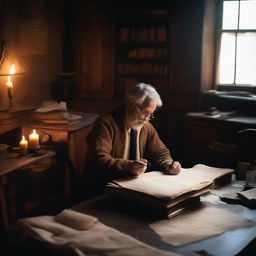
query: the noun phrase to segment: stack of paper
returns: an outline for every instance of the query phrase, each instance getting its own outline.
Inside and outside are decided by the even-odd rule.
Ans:
[[[67,111],[66,103],[64,102],[57,103],[56,101],[45,101],[47,102],[43,102],[41,106],[34,111],[30,116],[30,121],[33,122],[47,124],[56,124],[61,125],[59,124],[68,125],[73,125],[81,122],[81,120],[82,116],[78,114],[73,112]]]

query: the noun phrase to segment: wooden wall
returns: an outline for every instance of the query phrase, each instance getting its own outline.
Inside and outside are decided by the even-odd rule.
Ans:
[[[64,1],[60,0],[49,1],[47,0],[40,1],[26,0],[1,0],[0,5],[0,39],[6,42],[8,46],[8,54],[10,63],[14,58],[18,63],[26,72],[21,75],[13,77],[14,93],[14,100],[18,107],[22,105],[31,106],[40,104],[43,100],[47,100],[51,98],[51,82],[55,80],[58,73],[62,71],[63,27],[63,7]],[[7,94],[5,85],[7,78],[0,76],[0,102],[3,108],[8,104],[7,99]]]
[[[75,72],[74,94],[71,106],[74,110],[89,112],[101,113],[115,107],[123,102],[123,98],[115,94],[115,44],[116,14],[121,7],[135,11],[137,5],[143,3],[149,5],[157,1],[119,1],[113,0],[107,1],[93,0],[89,1],[51,0],[36,1],[30,0],[0,0],[0,39],[8,43],[9,53],[14,56],[27,72],[23,75],[13,77],[15,101],[19,105],[38,105],[44,100],[51,100],[51,83],[57,79],[57,72]],[[213,25],[214,1],[208,0],[178,0],[169,2],[168,10],[170,14],[170,78],[167,90],[159,91],[163,99],[164,106],[157,114],[154,123],[161,137],[174,154],[175,158],[182,159],[184,143],[184,115],[188,112],[198,110],[199,106],[200,93],[206,89],[210,89],[212,85],[212,68],[214,36]],[[7,105],[6,86],[6,77],[0,77],[0,105]],[[32,33],[34,24],[40,30]],[[84,8],[80,7],[89,2],[90,8]],[[87,26],[81,26],[85,19]],[[211,19],[208,25],[207,17]],[[86,88],[82,93],[80,88]],[[31,49],[25,48],[30,45]],[[42,44],[43,39],[46,43]]]

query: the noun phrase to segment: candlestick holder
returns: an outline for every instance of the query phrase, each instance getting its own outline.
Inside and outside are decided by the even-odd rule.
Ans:
[[[28,152],[32,154],[41,149],[41,147],[39,146],[35,148],[28,147]]]
[[[9,103],[9,107],[13,107],[14,106],[13,95],[13,88],[8,88],[8,95]]]
[[[28,150],[26,149],[21,149],[20,147],[19,152],[19,156],[27,156],[28,154]]]

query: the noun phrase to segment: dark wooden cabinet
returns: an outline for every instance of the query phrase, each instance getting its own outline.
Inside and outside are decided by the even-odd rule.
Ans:
[[[230,118],[218,117],[212,117],[205,114],[205,112],[200,112],[196,113],[188,113],[185,118],[186,141],[185,146],[185,158],[186,165],[191,166],[198,163],[208,164],[214,166],[236,168],[237,162],[240,161],[247,161],[251,162],[256,160],[255,155],[254,144],[256,136],[256,131],[253,130],[256,128],[256,118],[252,116],[247,116],[239,114]]]

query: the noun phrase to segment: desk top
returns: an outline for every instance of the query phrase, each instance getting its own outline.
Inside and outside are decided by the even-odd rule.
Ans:
[[[95,216],[104,224],[112,227],[145,243],[160,249],[180,253],[186,255],[191,255],[188,253],[199,251],[203,251],[208,254],[213,255],[235,255],[245,248],[251,241],[256,239],[256,225],[248,227],[231,230],[209,238],[186,244],[179,246],[175,246],[169,243],[168,242],[164,234],[157,233],[152,227],[157,223],[159,225],[168,225],[168,229],[172,227],[168,222],[168,220],[164,220],[157,221],[148,216],[135,213],[132,206],[121,207],[115,203],[111,197],[107,195],[101,195],[101,196],[84,202],[75,206],[71,207],[71,209]],[[230,204],[224,203],[219,199],[219,195],[233,191],[241,191],[245,182],[232,181],[232,183],[219,189],[213,190],[209,193],[201,197],[203,207],[206,206],[213,206],[219,209],[231,212],[251,220],[256,221],[256,211],[240,205]],[[188,227],[188,233],[196,231]],[[169,220],[175,222],[175,218]],[[176,217],[183,217],[182,214]],[[178,234],[180,230],[177,230],[177,236]],[[249,256],[254,254],[245,254]],[[216,216],[211,217],[216,218]]]
[[[55,156],[55,153],[51,151],[47,151],[46,154],[40,156],[36,156],[32,154],[29,154],[25,156],[18,156],[18,154],[16,153],[6,153],[6,157],[5,158],[0,160],[0,175],[3,175],[29,165],[38,161]]]

